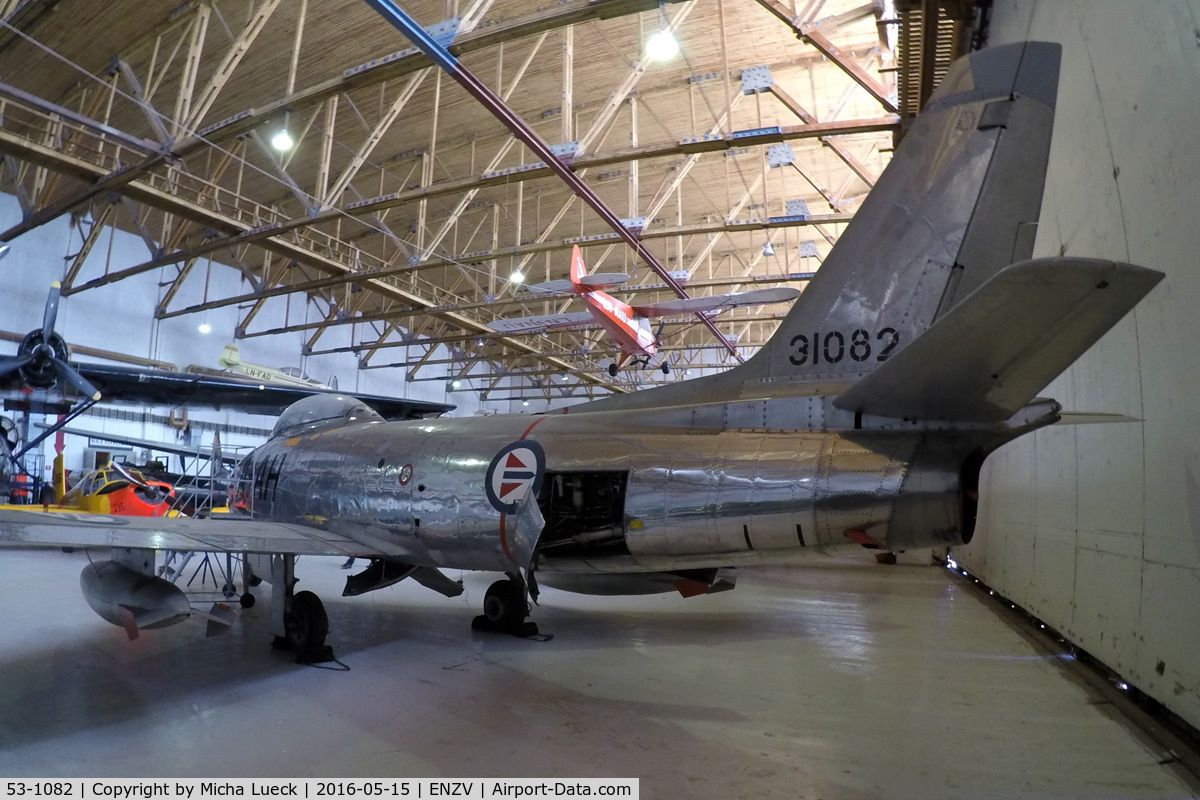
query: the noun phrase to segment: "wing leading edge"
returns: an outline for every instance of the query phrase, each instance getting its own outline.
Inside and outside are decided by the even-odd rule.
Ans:
[[[124,517],[74,513],[49,514],[38,511],[0,509],[0,548],[18,548],[29,549],[67,547],[90,548],[136,548],[207,552],[288,553],[297,555],[352,556],[402,556],[406,554],[368,546],[335,532],[303,524],[240,519],[224,520],[208,519]]]

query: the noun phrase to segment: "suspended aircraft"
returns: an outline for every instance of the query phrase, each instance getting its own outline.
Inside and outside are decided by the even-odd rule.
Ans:
[[[247,377],[191,374],[158,369],[89,363],[70,364],[67,343],[55,329],[61,289],[57,281],[51,285],[43,315],[43,325],[24,336],[15,356],[0,357],[0,393],[5,393],[5,410],[58,415],[60,420],[18,448],[4,446],[12,431],[0,438],[0,474],[6,474],[11,466],[20,470],[23,455],[101,400],[173,406],[202,404],[261,414],[277,414],[293,402],[310,395],[320,388],[267,384]],[[450,412],[454,405],[374,395],[359,395],[388,419],[413,419]]]
[[[565,293],[577,296],[587,306],[585,311],[497,320],[488,324],[494,331],[511,333],[561,329],[594,322],[604,328],[622,351],[618,359],[607,366],[610,376],[615,377],[627,361],[634,359],[649,367],[661,344],[663,324],[652,334],[650,319],[674,314],[699,313],[712,316],[736,307],[790,302],[800,295],[799,290],[787,287],[767,288],[735,293],[675,300],[632,306],[603,291],[620,286],[629,280],[629,276],[621,273],[602,273],[588,274],[579,247],[575,245],[572,251],[569,279],[554,280],[531,285],[528,290],[537,294],[552,295]],[[663,358],[658,364],[664,374],[670,374],[669,362]]]
[[[337,377],[332,375],[328,383],[323,383],[311,378],[300,369],[295,367],[277,368],[252,363],[241,360],[239,350],[236,344],[230,343],[224,347],[218,359],[218,364],[230,373],[269,383],[306,389],[337,391]]]
[[[476,627],[524,634],[541,584],[600,594],[676,590],[688,595],[729,588],[731,569],[855,551],[952,547],[972,540],[982,464],[991,452],[1020,436],[1067,418],[1058,402],[1036,395],[1128,312],[1164,277],[1157,271],[1105,259],[1031,258],[1050,147],[1061,51],[1058,44],[1027,42],[976,52],[954,64],[821,268],[767,344],[745,363],[723,373],[572,407],[565,413],[386,422],[364,402],[323,394],[296,402],[280,416],[270,439],[239,463],[240,497],[249,514],[241,521],[161,520],[0,512],[0,545],[15,547],[108,547],[130,582],[149,577],[143,566],[154,548],[247,552],[248,571],[272,582],[271,624],[279,642],[308,655],[323,650],[329,624],[320,599],[310,591],[293,592],[298,554],[369,558],[369,568],[347,580],[347,596],[375,590],[409,577],[449,596],[462,590],[442,569],[493,571],[505,575],[487,590]]]

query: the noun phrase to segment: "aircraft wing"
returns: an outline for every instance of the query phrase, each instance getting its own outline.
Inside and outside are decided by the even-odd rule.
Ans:
[[[403,551],[392,552],[365,545],[338,533],[301,524],[242,519],[223,519],[159,518],[112,516],[81,513],[48,513],[32,510],[0,509],[0,548],[144,548],[148,549],[211,552],[286,553],[298,555],[351,556],[390,556],[405,555]]]
[[[570,312],[548,315],[501,319],[488,323],[490,328],[499,332],[527,332],[559,327],[565,327],[593,322],[593,316],[588,312]]]
[[[330,391],[270,384],[247,378],[191,374],[135,367],[87,363],[75,364],[78,371],[97,387],[105,400],[147,403],[170,406],[193,404],[235,409],[250,413],[276,415],[295,401],[314,394],[337,394]],[[383,396],[351,393],[389,420],[412,419],[441,414],[454,409],[455,405]]]
[[[645,305],[631,306],[634,312],[643,317],[658,317],[681,313],[689,313],[720,312],[737,307],[789,302],[800,295],[800,290],[788,287],[776,287],[743,292],[675,300]]]

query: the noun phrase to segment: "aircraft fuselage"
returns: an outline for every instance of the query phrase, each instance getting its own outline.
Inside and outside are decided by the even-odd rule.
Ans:
[[[964,535],[962,484],[963,459],[979,444],[961,432],[821,431],[681,428],[644,412],[513,416],[362,424],[273,439],[246,458],[239,470],[244,503],[256,517],[322,526],[396,553],[410,564],[513,572],[512,509],[502,510],[539,484],[538,504],[546,522],[539,545],[539,570],[586,573],[646,571],[786,562],[865,546],[891,549],[960,543]],[[535,464],[532,450],[544,451],[544,467]]]

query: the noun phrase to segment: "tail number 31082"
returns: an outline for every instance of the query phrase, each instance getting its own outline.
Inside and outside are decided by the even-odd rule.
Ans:
[[[791,338],[790,362],[796,366],[825,363],[838,363],[847,358],[856,362],[864,362],[870,360],[885,361],[900,341],[899,333],[892,327],[886,327],[875,333],[874,339],[866,329],[858,329],[847,335],[840,331],[832,331],[825,333],[815,332],[810,336],[802,333]]]

